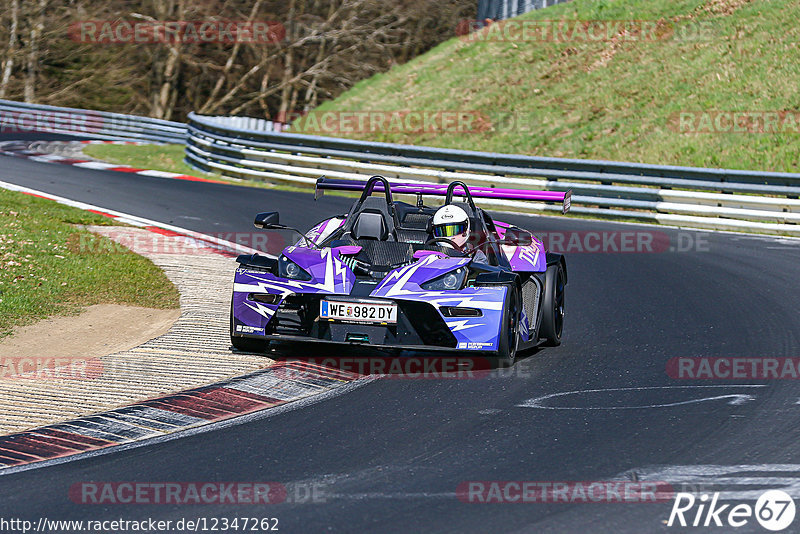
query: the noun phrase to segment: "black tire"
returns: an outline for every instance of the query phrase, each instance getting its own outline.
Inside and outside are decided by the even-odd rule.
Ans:
[[[545,340],[544,345],[549,346],[557,346],[561,344],[563,330],[565,310],[565,291],[566,279],[563,266],[560,261],[558,264],[548,266],[546,273],[543,306],[543,313],[540,337]]]
[[[515,361],[519,341],[520,295],[516,285],[509,287],[504,304],[504,310],[501,327],[497,362],[499,367],[509,367],[513,365]]]
[[[231,301],[230,316],[230,335],[231,343],[236,350],[247,352],[264,353],[269,345],[266,340],[263,340],[238,336],[234,335],[233,303]]]

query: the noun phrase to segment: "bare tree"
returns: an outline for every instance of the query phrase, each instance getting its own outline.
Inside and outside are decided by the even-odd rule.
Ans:
[[[217,98],[225,83],[237,58],[242,42],[237,39],[225,63],[223,68],[218,77],[213,88],[204,105],[200,108],[199,113],[206,113],[210,107],[214,106],[214,102]],[[247,20],[248,23],[252,23],[257,15],[262,4],[262,0],[257,0],[253,5]],[[250,69],[253,74],[262,68],[261,64],[258,66]],[[293,4],[295,0],[289,0]]]
[[[283,117],[297,109],[302,99],[302,109],[307,109],[310,102],[318,103],[321,91],[328,97],[336,92],[333,86],[345,89],[360,79],[391,66],[392,53],[401,47],[400,28],[408,19],[401,4],[390,6],[376,0],[330,0],[326,3],[315,1],[309,10],[308,2],[289,0],[287,7],[287,37],[274,52],[267,53],[257,50],[250,50],[259,61],[254,68],[244,72],[237,78],[226,75],[225,82],[231,89],[215,101],[213,92],[200,110],[204,113],[214,113],[238,99],[231,113],[241,113],[257,102],[262,109],[271,107],[276,110],[277,117]],[[249,83],[256,71],[273,67],[261,76],[261,87],[251,87]],[[273,106],[265,105],[268,100],[274,101]]]
[[[153,80],[151,91],[151,107],[150,116],[168,120],[172,117],[178,94],[178,83],[181,67],[182,44],[179,38],[164,43],[154,57],[153,70]],[[148,17],[149,20],[156,22],[166,22],[172,20],[183,21],[185,13],[185,0],[154,0],[154,7],[155,17]]]
[[[50,104],[143,114],[166,119],[182,119],[192,109],[209,114],[243,114],[274,118],[308,110],[352,87],[356,82],[409,59],[454,35],[459,19],[474,17],[474,0],[400,0],[392,3],[381,0],[206,0],[197,3],[184,0],[70,0],[58,4],[47,0],[7,0],[0,27],[9,31],[8,39],[3,31],[0,40],[6,47],[0,74],[0,96],[40,101]],[[286,30],[284,38],[269,42],[183,42],[171,39],[157,42],[107,44],[67,37],[72,24],[93,21],[149,21],[155,23],[171,21],[281,21]]]
[[[12,71],[13,70],[17,47],[17,37],[19,18],[19,0],[10,0],[10,15],[8,47],[2,67],[2,77],[0,80],[0,98],[5,98]]]
[[[39,69],[39,54],[40,38],[44,28],[44,22],[45,12],[47,5],[47,0],[39,0],[35,7],[34,12],[30,18],[29,42],[27,43],[26,66],[26,70],[24,88],[24,98],[25,102],[35,102],[35,90],[37,82],[37,76]]]

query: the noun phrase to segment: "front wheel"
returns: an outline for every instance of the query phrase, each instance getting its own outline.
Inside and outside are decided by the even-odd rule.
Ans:
[[[545,341],[545,346],[557,346],[561,344],[565,311],[565,292],[566,278],[563,266],[560,262],[556,264],[548,266],[545,279],[545,292],[543,302],[543,315],[540,335]]]
[[[515,285],[508,288],[504,306],[504,311],[500,335],[498,353],[498,365],[501,367],[509,367],[513,365],[515,361],[519,340],[520,294]]]

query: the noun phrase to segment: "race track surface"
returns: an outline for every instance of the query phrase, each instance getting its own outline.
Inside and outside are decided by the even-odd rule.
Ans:
[[[0,477],[0,516],[30,519],[168,519],[248,516],[280,518],[280,532],[662,532],[682,529],[664,526],[672,504],[470,503],[459,501],[455,490],[466,481],[605,481],[664,466],[739,465],[785,464],[778,477],[800,476],[800,390],[793,380],[677,380],[666,374],[667,362],[675,357],[797,357],[800,344],[800,246],[797,241],[580,220],[509,215],[499,218],[539,232],[655,232],[686,252],[568,253],[567,319],[563,346],[530,353],[511,370],[495,370],[486,378],[440,380],[378,379],[338,397],[235,426],[172,441]],[[255,212],[278,210],[284,223],[305,228],[330,215],[347,211],[351,200],[330,195],[315,203],[311,194],[127,175],[1,157],[0,180],[202,232],[251,232]],[[86,481],[129,482],[276,481],[289,487],[320,484],[320,501],[264,505],[81,505],[69,500],[69,487]],[[754,520],[738,532],[764,532]],[[574,391],[583,393],[540,399],[547,395]]]

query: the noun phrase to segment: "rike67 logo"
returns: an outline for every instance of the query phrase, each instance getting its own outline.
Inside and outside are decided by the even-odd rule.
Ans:
[[[707,494],[702,494],[698,497],[691,493],[677,493],[668,521],[667,526],[697,527],[724,526],[738,528],[748,524],[753,518],[764,528],[771,531],[781,531],[789,527],[795,518],[796,510],[795,504],[791,496],[782,490],[769,490],[762,494],[753,507],[749,504],[719,504],[720,493],[714,493],[712,497]]]

